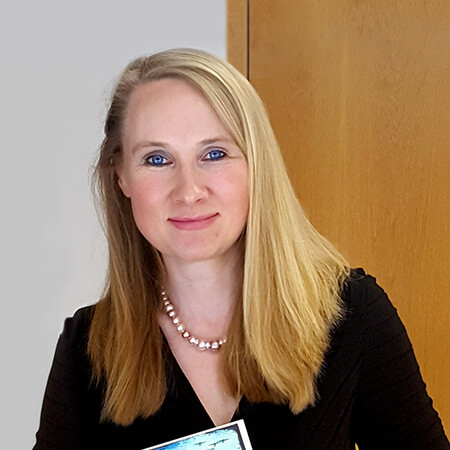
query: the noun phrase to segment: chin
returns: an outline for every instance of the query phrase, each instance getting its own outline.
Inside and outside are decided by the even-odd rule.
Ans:
[[[226,249],[211,248],[209,249],[204,246],[203,247],[189,248],[184,248],[184,251],[180,252],[180,247],[175,251],[166,254],[162,253],[163,258],[168,258],[172,260],[187,263],[191,263],[211,261],[225,259],[229,257],[236,249],[236,245]]]
[[[221,255],[217,255],[213,253],[201,252],[193,252],[195,253],[190,253],[179,255],[175,255],[171,258],[188,263],[204,262],[220,258]]]

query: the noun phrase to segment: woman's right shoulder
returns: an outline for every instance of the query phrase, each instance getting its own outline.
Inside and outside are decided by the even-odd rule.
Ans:
[[[95,304],[80,308],[75,312],[73,316],[65,319],[63,329],[59,339],[68,347],[75,350],[78,349],[86,349],[90,326],[96,305]]]

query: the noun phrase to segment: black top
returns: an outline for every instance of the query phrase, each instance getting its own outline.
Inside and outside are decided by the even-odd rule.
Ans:
[[[431,450],[450,449],[439,418],[426,391],[405,329],[383,290],[360,269],[353,272],[342,294],[347,316],[332,333],[332,340],[318,382],[319,399],[316,404],[297,415],[292,414],[288,407],[266,403],[251,404],[243,397],[233,420],[244,419],[254,449],[354,449],[355,441],[361,450],[376,449],[422,449]],[[66,319],[64,329],[58,343],[44,398],[39,431],[34,449],[117,449],[126,450],[141,449],[213,427],[213,423],[203,407],[166,344],[167,370],[170,382],[168,394],[160,410],[148,419],[139,419],[127,427],[99,422],[102,399],[101,390],[90,385],[90,367],[85,353],[91,306],[77,311],[73,318]]]

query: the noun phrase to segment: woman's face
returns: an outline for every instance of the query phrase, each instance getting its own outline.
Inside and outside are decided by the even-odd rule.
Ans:
[[[249,205],[248,180],[248,165],[244,155],[211,107],[201,94],[187,82],[173,79],[163,79],[138,86],[131,95],[124,122],[123,139],[123,158],[117,170],[120,186],[125,196],[130,198],[135,222],[141,233],[162,255],[165,260],[201,261],[224,257],[231,251],[238,251],[236,243],[246,224]]]

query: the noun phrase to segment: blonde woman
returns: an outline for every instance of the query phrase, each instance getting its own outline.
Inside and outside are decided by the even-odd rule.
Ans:
[[[254,449],[351,449],[357,441],[360,449],[401,448],[441,449],[449,447],[439,419],[428,397],[404,329],[386,295],[362,270],[350,271],[343,257],[309,224],[293,192],[263,104],[251,85],[231,65],[202,51],[173,50],[138,59],[127,66],[113,94],[95,175],[109,248],[109,273],[103,297],[97,304],[83,309],[67,320],[57,348],[47,387],[35,449],[142,449],[238,419],[244,419]]]

